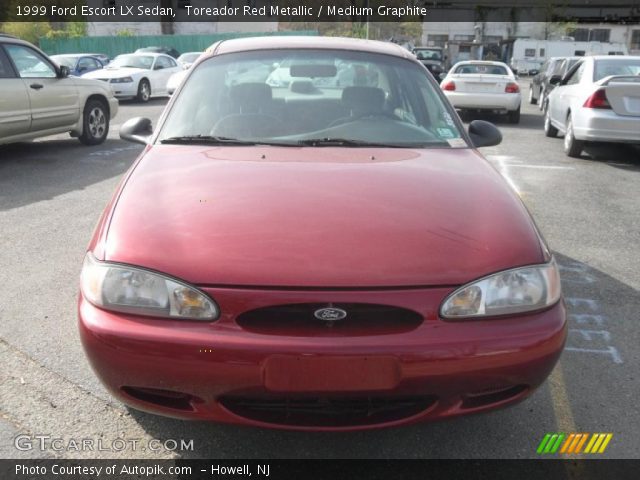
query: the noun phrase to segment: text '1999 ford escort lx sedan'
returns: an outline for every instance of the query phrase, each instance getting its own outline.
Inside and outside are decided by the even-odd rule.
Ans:
[[[393,44],[347,39],[278,37],[224,41],[213,45],[191,68],[153,132],[149,119],[132,119],[121,128],[121,137],[148,145],[126,175],[95,229],[82,269],[79,319],[82,342],[94,370],[115,397],[136,409],[174,417],[284,428],[326,430],[374,428],[489,410],[522,400],[546,379],[561,354],[567,334],[557,265],[520,199],[475,148],[500,143],[500,132],[488,122],[472,121],[467,132],[431,76],[412,54]]]

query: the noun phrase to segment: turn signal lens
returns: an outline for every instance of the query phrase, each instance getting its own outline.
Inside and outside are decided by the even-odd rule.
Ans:
[[[548,307],[554,304],[560,299],[561,293],[560,276],[554,259],[546,264],[513,269],[497,273],[474,282],[458,289],[448,296],[442,305],[440,313],[442,317],[451,319],[496,316],[533,311]]]
[[[511,82],[507,84],[505,88],[505,93],[518,93],[520,90],[518,84]]]

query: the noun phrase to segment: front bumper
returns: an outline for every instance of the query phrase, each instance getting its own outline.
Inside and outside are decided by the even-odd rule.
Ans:
[[[581,108],[572,114],[573,128],[575,138],[579,140],[610,142],[631,143],[640,144],[640,117],[636,116],[625,116],[619,115],[611,110],[586,108]]]
[[[138,82],[130,82],[126,83],[109,83],[114,93],[117,98],[128,98],[135,97],[138,92]]]
[[[460,109],[496,110],[507,111],[515,111],[520,107],[521,101],[521,93],[469,93],[450,91],[445,91],[444,93],[454,107]]]
[[[204,323],[152,319],[108,312],[94,306],[79,295],[79,323],[82,342],[94,370],[113,395],[134,408],[172,417],[305,430],[328,430],[373,428],[443,418],[497,408],[523,399],[545,380],[558,360],[566,339],[565,307],[562,302],[544,311],[518,317],[478,321],[446,322],[437,317],[438,307],[451,288],[415,290],[373,291],[298,291],[223,289],[206,290],[218,303],[223,313],[218,322]],[[293,329],[287,334],[272,335],[248,330],[235,321],[238,314],[267,306],[312,303],[353,303],[399,305],[424,317],[420,324],[408,330],[374,329],[350,335],[335,334],[329,327],[325,333],[308,336]],[[408,398],[425,400],[422,404],[399,415],[385,416],[368,415],[357,421],[348,414],[341,422],[306,420],[299,412],[336,401],[367,402],[372,405]],[[274,416],[273,411],[290,405],[298,408],[294,416]],[[258,401],[262,410],[246,407]]]

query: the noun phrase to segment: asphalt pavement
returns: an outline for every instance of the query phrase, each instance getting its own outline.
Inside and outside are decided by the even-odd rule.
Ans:
[[[536,106],[524,104],[519,126],[491,116],[505,136],[500,146],[483,149],[483,153],[520,195],[533,215],[561,265],[564,291],[569,308],[570,333],[566,351],[547,383],[524,402],[507,409],[440,422],[356,433],[305,433],[179,421],[128,410],[109,396],[92,372],[79,342],[75,312],[79,272],[86,246],[100,214],[122,176],[144,147],[119,140],[118,127],[131,116],[147,116],[156,121],[167,101],[155,99],[148,104],[122,103],[107,141],[101,146],[87,147],[65,135],[0,147],[0,422],[0,458],[80,457],[84,458],[535,458],[538,443],[547,432],[613,433],[613,437],[602,458],[639,458],[640,430],[639,386],[640,236],[638,181],[640,177],[640,152],[628,147],[596,146],[579,160],[564,156],[561,139],[544,138],[542,116]],[[67,448],[77,439],[101,440],[102,450]],[[527,79],[522,79],[523,99],[527,99]]]

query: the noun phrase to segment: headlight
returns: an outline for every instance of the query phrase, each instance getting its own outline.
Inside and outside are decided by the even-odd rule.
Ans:
[[[111,83],[129,83],[133,82],[133,81],[132,77],[124,77],[120,78],[115,78],[111,79]]]
[[[215,303],[207,296],[195,288],[171,278],[136,267],[97,261],[90,252],[86,254],[81,275],[81,289],[85,298],[92,303],[107,310],[158,317],[210,321],[217,318],[219,312]]]
[[[447,297],[441,306],[440,313],[443,318],[454,319],[476,317],[485,317],[527,312],[541,309],[553,305],[560,299],[561,293],[560,279],[558,269],[554,259],[549,263],[541,265],[531,266],[513,269],[494,274],[459,288]]]

